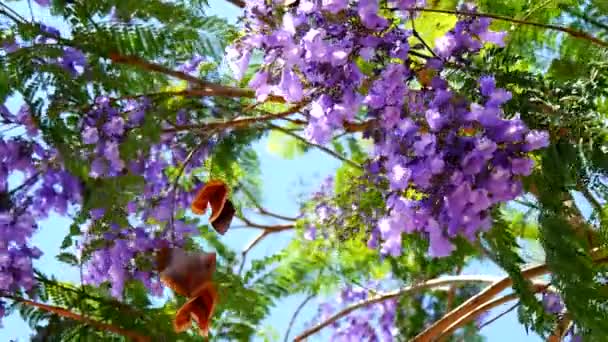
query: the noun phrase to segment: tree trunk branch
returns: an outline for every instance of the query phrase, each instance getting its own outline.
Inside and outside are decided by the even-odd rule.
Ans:
[[[318,332],[327,326],[356,310],[365,307],[388,300],[426,289],[439,287],[447,285],[451,285],[471,283],[495,283],[498,279],[495,277],[476,275],[462,275],[460,276],[448,276],[431,280],[410,286],[394,291],[378,295],[366,300],[359,302],[340,311],[324,321],[313,327],[303,332],[294,339],[294,341],[300,341]]]
[[[137,332],[125,329],[112,325],[93,320],[72,312],[63,308],[40,303],[25,299],[20,297],[8,295],[3,295],[1,296],[26,305],[32,306],[45,311],[70,319],[82,322],[101,330],[107,331],[127,337],[137,342],[148,342],[152,340],[150,338]]]
[[[457,321],[486,303],[492,298],[504,290],[511,286],[513,282],[508,275],[469,299],[459,306],[444,316],[415,337],[411,342],[428,342],[433,341]],[[548,266],[544,264],[530,267],[522,271],[522,276],[527,279],[534,278],[549,272]],[[601,254],[602,250],[595,249],[591,255],[595,262],[606,262],[608,258]]]

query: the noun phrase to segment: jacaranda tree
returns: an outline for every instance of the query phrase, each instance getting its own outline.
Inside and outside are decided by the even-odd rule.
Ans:
[[[265,335],[261,323],[281,299],[300,294],[307,298],[290,315],[291,323],[280,339],[302,341],[324,331],[334,341],[479,341],[481,328],[495,320],[486,312],[511,301],[523,326],[548,340],[607,341],[608,323],[608,152],[606,124],[608,109],[608,5],[604,0],[480,0],[464,2],[453,0],[250,0],[225,3],[243,9],[236,25],[207,13],[208,3],[198,0],[8,0],[0,2],[0,287],[2,317],[17,310],[34,330],[33,341],[94,340],[183,341],[204,339],[195,323],[187,330],[190,310],[201,329],[209,322],[208,340],[247,341]],[[294,218],[262,206],[259,160],[252,144],[264,138],[285,158],[296,158],[312,148],[341,163],[335,174],[298,202],[301,213]],[[69,283],[32,265],[43,253],[30,240],[52,212],[73,220],[56,259],[80,271],[80,283]],[[292,240],[275,255],[248,261],[246,256],[259,242],[290,231]],[[229,249],[221,235],[238,235],[237,222],[261,233],[242,251]],[[505,270],[507,278],[460,274],[464,267],[477,260],[488,260]],[[327,298],[306,331],[291,331],[300,310],[315,298]],[[49,9],[56,27],[34,15],[34,7]],[[251,209],[278,224],[260,223],[250,216]],[[158,305],[166,285],[176,292]]]

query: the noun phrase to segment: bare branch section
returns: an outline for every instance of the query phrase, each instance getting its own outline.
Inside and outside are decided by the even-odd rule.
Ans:
[[[313,299],[315,296],[311,294],[304,299],[296,309],[293,314],[290,321],[287,329],[285,334],[283,342],[287,342],[292,328],[295,322],[297,317],[301,311],[309,301]]]
[[[459,276],[448,276],[435,279],[403,288],[398,290],[378,295],[366,300],[361,301],[335,314],[326,320],[311,328],[305,331],[295,338],[294,341],[301,341],[314,334],[354,311],[374,304],[427,289],[440,287],[448,285],[454,285],[474,283],[495,283],[499,278],[487,276],[475,275],[461,275]]]
[[[252,228],[261,229],[270,233],[275,233],[293,229],[296,226],[292,223],[288,224],[266,225],[253,222],[247,218],[242,216],[238,216],[239,219],[244,222],[247,226]]]
[[[20,297],[7,295],[1,295],[4,297],[21,303],[30,306],[70,319],[82,322],[101,330],[112,332],[129,338],[137,342],[148,342],[152,340],[150,338],[137,332],[125,329],[112,325],[93,320],[60,307],[47,305],[29,300]]]
[[[424,342],[433,341],[456,322],[487,303],[490,300],[504,290],[510,287],[514,283],[508,275],[469,299],[459,306],[445,315],[439,320],[411,340],[414,342]],[[548,266],[545,263],[522,270],[522,276],[526,279],[531,279],[545,274],[549,272]],[[608,261],[608,257],[604,256],[602,250],[596,249],[592,252],[593,261],[597,263],[602,263]]]
[[[456,330],[460,328],[473,321],[483,313],[493,309],[501,305],[519,298],[518,293],[513,293],[508,295],[507,295],[488,301],[482,305],[481,305],[466,315],[460,318],[454,322],[448,327],[439,335],[438,339],[446,338],[450,335]],[[533,287],[533,292],[538,292],[543,290],[547,288],[548,284],[534,284]]]
[[[257,201],[255,197],[245,186],[242,185],[238,187],[252,203],[260,214],[268,216],[287,221],[296,221],[299,219],[296,217],[290,217],[279,214],[273,213],[261,206],[261,204]]]
[[[245,1],[241,0],[226,0],[227,2],[232,4],[240,8],[244,8],[246,5]]]

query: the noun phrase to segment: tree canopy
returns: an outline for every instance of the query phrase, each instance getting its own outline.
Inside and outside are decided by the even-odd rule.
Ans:
[[[219,340],[313,340],[322,333],[333,341],[482,341],[482,328],[503,316],[489,317],[486,312],[508,302],[525,329],[549,341],[605,341],[608,334],[608,140],[608,4],[602,0],[393,0],[247,0],[227,0],[242,13],[235,23],[210,14],[207,0],[7,0],[0,3],[0,317],[17,311],[33,329],[32,341],[113,340],[162,341]],[[312,192],[292,199],[301,210],[293,216],[262,206],[264,185],[256,143],[263,140],[272,154],[292,161],[315,149],[340,166]],[[200,336],[197,324],[179,333],[173,323],[177,313],[198,298],[175,272],[177,258],[160,267],[158,254],[168,247],[202,255],[185,274],[204,278],[218,292],[206,337]],[[40,223],[54,213],[72,221],[56,259],[79,272],[80,282],[69,282],[34,266],[45,250],[32,243],[32,236],[48,227]],[[247,258],[260,242],[289,233],[289,242],[264,258]],[[506,272],[506,277],[461,274],[469,264],[481,261],[493,263]],[[287,330],[275,334],[262,324],[274,309],[291,318]],[[302,332],[292,329],[302,308],[316,304],[318,313]],[[246,229],[260,232],[239,251],[225,241]],[[291,311],[277,306],[279,301],[298,295],[305,299]],[[208,191],[201,210],[194,205],[206,188],[220,184],[223,190]],[[34,9],[49,11],[51,17],[34,15]],[[163,297],[167,286],[175,292]],[[208,200],[213,214],[206,214]]]

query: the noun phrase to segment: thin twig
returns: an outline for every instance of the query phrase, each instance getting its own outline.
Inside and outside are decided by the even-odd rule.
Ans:
[[[306,304],[315,297],[312,293],[302,301],[296,309],[293,314],[291,318],[287,329],[284,337],[283,342],[287,342],[292,328],[295,322],[297,317]]]
[[[495,14],[465,11],[430,8],[410,8],[411,11],[429,12],[468,16],[477,17],[485,17],[508,22],[524,25],[539,27],[546,29],[549,29],[562,32],[572,36],[572,37],[589,41],[597,45],[604,47],[608,47],[608,42],[604,41],[592,36],[588,33],[561,26],[541,23],[512,18]]]
[[[270,127],[280,131],[286,134],[291,136],[307,145],[315,147],[335,158],[340,160],[356,168],[362,169],[362,166],[355,162],[344,157],[340,155],[334,151],[324,146],[310,142],[306,139],[282,127],[272,124],[268,124]]]
[[[196,147],[192,149],[186,157],[182,164],[174,181],[168,195],[173,194],[173,197],[171,203],[171,213],[169,225],[169,229],[171,230],[171,239],[174,244],[175,242],[175,229],[174,225],[175,217],[175,203],[177,200],[177,190],[179,181],[185,170],[187,166],[190,162],[195,154],[208,142],[207,137],[202,137],[200,143]]]
[[[602,204],[600,202],[590,190],[589,188],[583,185],[580,185],[577,190],[581,192],[585,198],[590,204],[597,213],[601,212],[603,208]]]
[[[55,306],[53,306],[36,302],[19,297],[5,294],[1,294],[2,297],[16,301],[26,305],[32,306],[45,311],[50,312],[63,317],[85,323],[98,329],[115,333],[132,339],[139,342],[147,341],[151,341],[150,338],[137,332],[125,329],[112,325],[93,320],[72,312],[67,309]]]
[[[26,180],[21,184],[9,192],[9,195],[11,195],[21,190],[26,187],[33,185],[38,179],[38,178],[41,174],[41,172],[39,171],[37,172]]]
[[[16,23],[20,24],[24,24],[28,23],[27,19],[26,19],[10,7],[6,5],[2,2],[0,2],[0,6],[1,6],[7,10],[0,10],[0,13],[4,14]]]
[[[245,1],[241,0],[226,0],[227,2],[232,4],[240,8],[244,8],[246,5]]]
[[[268,235],[270,234],[268,230],[263,230],[260,234],[253,239],[243,250],[241,253],[241,262],[238,271],[238,275],[242,275],[241,274],[243,270],[247,259],[247,255],[252,248]]]
[[[31,18],[31,21],[34,22],[35,20],[33,11],[32,7],[31,0],[29,0],[27,1],[30,14]]]
[[[489,325],[508,314],[509,313],[515,309],[520,305],[521,305],[521,302],[518,301],[518,302],[507,309],[501,313],[497,315],[491,319],[485,322],[479,326],[478,330],[480,330]]]
[[[434,57],[438,59],[443,60],[443,59],[438,56],[435,52],[426,42],[420,35],[416,29],[415,28],[415,21],[413,11],[410,11],[410,18],[412,27],[412,31],[413,35],[417,38]]]
[[[356,310],[365,307],[388,300],[423,290],[425,289],[441,287],[446,285],[476,283],[496,283],[497,277],[469,275],[462,275],[460,276],[448,276],[430,280],[394,291],[378,295],[366,300],[361,301],[346,308],[333,315],[329,318],[311,328],[306,330],[296,337],[293,342],[300,341],[318,332],[327,326]]]
[[[245,247],[242,253],[244,257],[257,243],[258,243],[264,238],[272,232],[265,230],[264,230]]]
[[[296,113],[304,107],[306,103],[301,103],[281,113],[252,117],[239,118],[228,121],[210,122],[202,124],[182,125],[178,125],[163,130],[164,133],[173,133],[187,131],[207,131],[211,129],[222,129],[231,128],[248,127],[249,125],[284,118],[292,114]]]
[[[290,217],[274,213],[269,211],[260,205],[252,193],[248,190],[247,190],[245,186],[241,184],[239,188],[245,195],[253,204],[256,208],[260,214],[268,216],[287,221],[295,221],[299,219],[296,217]]]
[[[248,227],[265,230],[265,231],[269,231],[270,233],[274,233],[292,229],[296,227],[293,223],[287,224],[267,225],[256,223],[251,221],[245,217],[241,216],[238,216],[239,219],[245,223]]]

